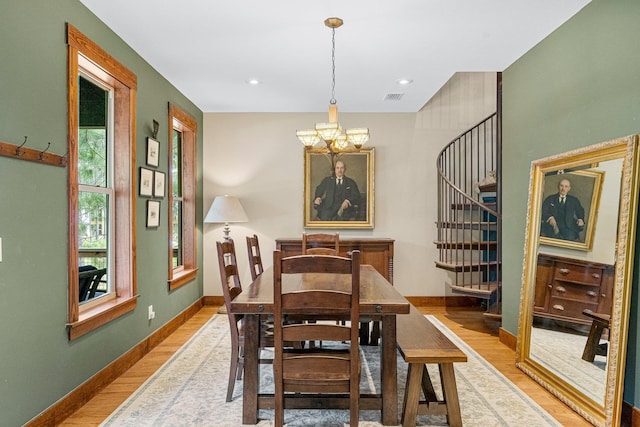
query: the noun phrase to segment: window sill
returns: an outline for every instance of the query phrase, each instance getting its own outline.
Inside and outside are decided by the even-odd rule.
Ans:
[[[169,282],[169,289],[172,290],[176,289],[186,284],[196,278],[198,269],[184,269],[173,273],[173,278]]]
[[[137,296],[134,297],[120,298],[115,299],[95,307],[80,314],[78,321],[67,324],[69,336],[69,340],[74,340],[127,313],[132,311],[136,308]]]

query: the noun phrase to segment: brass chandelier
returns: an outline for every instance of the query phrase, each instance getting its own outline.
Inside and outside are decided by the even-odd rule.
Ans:
[[[299,140],[309,149],[322,141],[325,142],[328,152],[333,155],[348,148],[350,144],[358,150],[368,141],[370,136],[368,128],[352,128],[348,129],[343,133],[342,127],[338,121],[338,113],[337,102],[335,98],[335,29],[340,27],[343,23],[342,19],[336,17],[328,18],[324,21],[324,25],[332,29],[332,94],[328,111],[328,117],[329,119],[327,123],[317,123],[314,129],[298,130],[296,134]]]

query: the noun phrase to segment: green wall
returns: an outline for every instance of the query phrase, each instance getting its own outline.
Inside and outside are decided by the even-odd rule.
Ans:
[[[145,229],[145,199],[137,197],[137,279],[139,298],[136,310],[72,342],[67,339],[67,169],[0,156],[0,236],[3,250],[0,267],[0,426],[21,426],[64,396],[200,298],[202,294],[202,277],[170,293],[167,284],[168,255],[167,198],[162,199],[161,214],[162,226],[158,229]],[[167,138],[168,102],[175,103],[198,121],[198,159],[202,158],[202,112],[91,13],[78,0],[1,0],[0,7],[0,141],[19,145],[28,136],[27,147],[43,149],[51,142],[50,153],[66,154],[67,129],[66,93],[67,67],[66,22],[71,23],[137,75],[137,166],[144,166],[146,137],[151,135],[152,119],[160,122],[161,159],[167,158]],[[197,223],[202,224],[202,163],[199,159],[197,175]],[[147,307],[152,303],[157,317],[152,321],[147,321]],[[198,229],[198,254],[202,253],[202,233]],[[167,172],[167,161],[163,159],[158,170]],[[203,266],[200,254],[198,264]]]
[[[504,211],[503,234],[506,238],[503,251],[504,263],[503,328],[515,334],[517,330],[530,165],[532,160],[640,132],[640,51],[638,47],[638,20],[640,16],[640,3],[636,0],[595,0],[503,72],[503,197]],[[637,280],[634,279],[624,400],[640,407],[639,381],[636,373],[638,337]],[[634,278],[638,276],[640,248],[636,248]]]

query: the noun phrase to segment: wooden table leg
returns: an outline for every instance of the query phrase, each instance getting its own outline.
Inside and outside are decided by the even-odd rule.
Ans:
[[[243,424],[257,424],[258,420],[258,402],[259,380],[259,367],[258,369],[259,351],[258,345],[259,339],[259,315],[244,315],[244,369],[243,392]]]
[[[450,427],[462,427],[462,423],[459,400],[458,396],[453,363],[440,363],[439,365],[442,387],[447,409],[447,419]]]
[[[592,323],[585,347],[583,351],[582,359],[589,362],[593,362],[597,353],[598,353],[599,344],[605,324],[595,318]]]
[[[396,337],[396,319],[395,315],[386,315],[382,317],[382,335],[381,356],[381,382],[382,404],[382,411],[381,416],[383,425],[398,425],[398,401],[397,378],[397,359],[396,348],[397,344]]]

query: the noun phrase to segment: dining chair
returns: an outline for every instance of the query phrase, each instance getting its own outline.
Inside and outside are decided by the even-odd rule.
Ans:
[[[95,297],[97,291],[100,284],[107,272],[107,268],[99,269],[91,265],[79,267],[78,279],[79,287],[79,303]]]
[[[242,292],[242,288],[238,272],[234,240],[229,238],[226,242],[216,242],[220,275],[225,305],[230,325],[231,345],[231,353],[230,368],[226,400],[229,403],[232,399],[236,378],[241,380],[244,367],[244,339],[243,316],[231,312],[230,307],[231,302]],[[259,345],[261,347],[273,347],[273,325],[268,322],[265,315],[265,319],[261,318]],[[272,363],[272,359],[260,359],[260,363]]]
[[[339,233],[337,232],[333,234],[325,233],[320,233],[308,234],[303,232],[302,237],[302,254],[304,255],[308,254],[325,255],[339,255]]]
[[[255,233],[253,236],[246,236],[247,249],[251,276],[253,281],[264,271],[261,257],[258,237]]]
[[[283,258],[281,251],[275,250],[274,255],[274,356],[275,409],[274,426],[283,426],[285,393],[349,394],[350,426],[357,426],[359,415],[359,397],[360,365],[358,341],[360,278],[360,251],[352,251],[350,258],[324,255],[302,255]],[[317,287],[302,289],[283,289],[283,277],[312,272],[319,278]],[[348,275],[347,288],[343,289],[334,282],[321,280],[323,274],[337,274]],[[294,349],[285,347],[287,341],[323,341],[323,347],[309,347]],[[285,322],[286,316],[294,316],[298,319],[316,320],[316,323],[306,322],[291,324]],[[334,323],[336,319],[350,320],[347,324]]]

